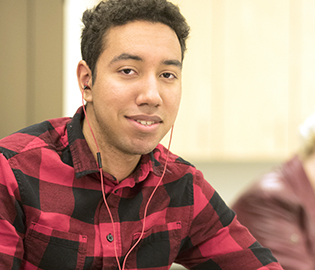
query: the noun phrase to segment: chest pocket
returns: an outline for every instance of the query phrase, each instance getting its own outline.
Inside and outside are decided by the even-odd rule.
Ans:
[[[181,238],[181,222],[167,223],[169,224],[155,226],[147,230],[144,234],[141,240],[137,249],[136,259],[138,268],[147,268],[160,267],[162,268],[170,265],[170,264],[175,258],[178,252],[180,246]],[[142,233],[134,233],[134,240],[138,239]]]
[[[24,270],[33,269],[32,266],[35,266],[41,269],[47,270],[64,269],[62,270],[72,269],[70,270],[77,269],[75,270],[83,269],[84,265],[87,242],[87,236],[59,231],[36,223],[32,223],[26,235],[24,243],[25,248],[24,263]]]

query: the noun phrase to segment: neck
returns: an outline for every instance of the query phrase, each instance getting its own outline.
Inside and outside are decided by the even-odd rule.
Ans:
[[[98,145],[98,148],[95,141],[91,130],[85,118],[83,122],[83,126],[82,130],[89,147],[96,161],[97,161],[97,152],[99,151],[101,155],[102,163],[102,167],[103,171],[112,175],[116,178],[119,182],[126,178],[133,172],[139,161],[142,155],[132,155],[124,154],[102,142],[102,138],[98,134],[97,132],[93,131],[96,140]]]

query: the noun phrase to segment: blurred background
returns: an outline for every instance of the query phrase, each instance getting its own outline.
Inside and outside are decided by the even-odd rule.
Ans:
[[[230,206],[240,192],[259,176],[290,157],[297,149],[299,142],[298,127],[306,117],[315,111],[315,0],[173,0],[180,8],[191,27],[191,36],[188,42],[188,49],[184,62],[182,103],[175,126],[171,149],[203,171],[206,178],[217,190]],[[94,0],[0,0],[0,77],[1,81],[0,100],[0,138],[26,126],[54,117],[72,116],[81,102],[81,98],[76,79],[76,66],[80,58],[80,39],[81,17],[83,11],[99,2]],[[168,145],[168,135],[162,142]]]

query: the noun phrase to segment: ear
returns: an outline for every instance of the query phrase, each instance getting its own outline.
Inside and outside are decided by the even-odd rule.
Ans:
[[[80,90],[83,97],[86,102],[92,102],[92,95],[91,91],[92,87],[92,73],[89,67],[85,61],[83,60],[82,60],[78,63],[77,70],[77,78]]]

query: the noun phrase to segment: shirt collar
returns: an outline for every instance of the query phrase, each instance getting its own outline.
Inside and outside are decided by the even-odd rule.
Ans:
[[[67,125],[68,137],[70,150],[73,162],[73,165],[75,172],[77,178],[80,178],[88,174],[98,172],[98,167],[93,155],[89,148],[82,131],[81,123],[84,117],[82,105],[77,111],[70,122]]]
[[[70,122],[67,125],[68,138],[69,142],[69,146],[73,162],[74,171],[75,171],[76,178],[80,178],[86,175],[99,172],[97,164],[95,159],[87,143],[83,134],[82,129],[81,123],[84,118],[84,114],[82,106],[80,106]],[[159,162],[160,158],[163,153],[163,147],[160,145],[148,154],[142,156],[138,165],[133,173],[121,182],[131,182],[127,185],[134,185],[134,183],[143,181],[147,178],[149,173],[153,173],[157,176],[161,176],[163,171],[163,165]],[[114,177],[106,177],[109,178],[113,178],[110,180],[114,180]]]

